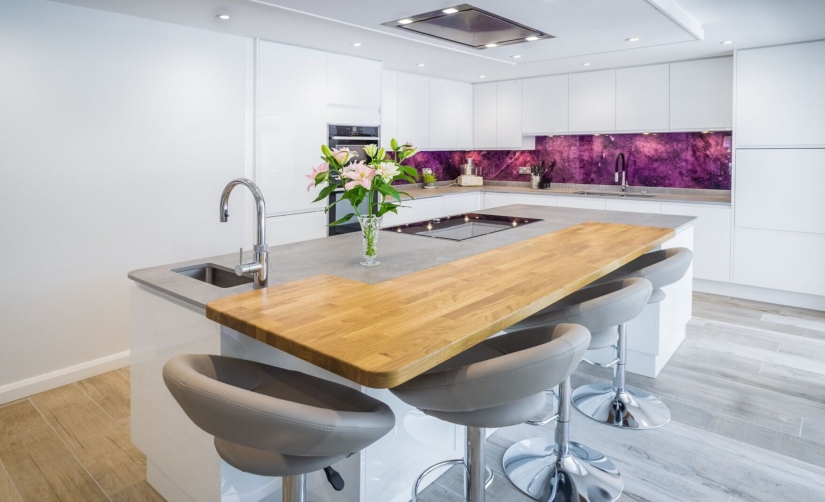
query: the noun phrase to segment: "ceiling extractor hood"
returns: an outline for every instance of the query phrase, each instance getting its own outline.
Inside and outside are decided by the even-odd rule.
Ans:
[[[553,38],[552,35],[536,30],[467,4],[462,4],[456,6],[383,23],[383,25],[437,38],[481,50],[494,47]]]

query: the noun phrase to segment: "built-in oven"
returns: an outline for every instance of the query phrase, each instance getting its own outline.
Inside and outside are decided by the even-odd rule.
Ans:
[[[357,153],[356,161],[367,159],[363,148],[368,145],[380,143],[379,126],[363,126],[329,125],[328,147],[333,148],[346,148]],[[328,212],[328,223],[333,222],[354,211],[352,206],[347,200],[340,200],[344,189],[339,189],[330,194],[329,199],[330,204],[337,202]],[[329,228],[329,236],[361,231],[357,219],[353,218],[347,223]],[[362,215],[367,212],[366,202],[358,210]]]

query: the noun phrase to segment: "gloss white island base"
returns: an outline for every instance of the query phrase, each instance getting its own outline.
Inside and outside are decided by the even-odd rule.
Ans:
[[[321,471],[308,475],[308,499],[318,502],[404,502],[410,500],[410,490],[417,476],[427,467],[443,460],[459,458],[463,455],[464,429],[428,416],[398,400],[388,391],[363,387],[207,319],[203,310],[147,287],[135,284],[131,290],[133,336],[131,381],[132,397],[132,440],[147,456],[147,480],[168,502],[213,501],[247,502],[280,501],[280,479],[256,476],[238,471],[219,458],[213,445],[213,438],[195,426],[183,412],[166,388],[162,379],[162,367],[173,356],[189,353],[215,354],[246,359],[303,372],[356,388],[388,404],[396,415],[396,427],[383,438],[365,450],[334,465],[344,478],[347,487],[341,492],[335,492]],[[664,289],[667,298],[659,304],[649,305],[641,316],[628,325],[628,371],[650,377],[657,376],[684,338],[692,307],[692,266],[681,281]],[[693,247],[693,226],[681,228],[664,247]],[[611,361],[616,353],[600,351],[587,354],[592,360]]]
[[[133,336],[132,355],[132,441],[147,456],[147,480],[168,502],[213,501],[245,502],[280,501],[280,478],[261,477],[241,472],[221,460],[214,449],[212,437],[195,426],[183,412],[167,390],[162,379],[162,366],[173,356],[189,353],[216,354],[253,360],[300,371],[360,389],[390,405],[396,417],[396,427],[386,436],[362,452],[334,465],[344,479],[347,487],[341,492],[334,491],[321,470],[308,476],[308,499],[319,502],[402,502],[410,499],[410,489],[415,479],[426,467],[443,460],[462,457],[464,429],[430,417],[398,400],[388,391],[362,387],[260,342],[208,320],[202,310],[161,293],[135,284],[131,290]]]

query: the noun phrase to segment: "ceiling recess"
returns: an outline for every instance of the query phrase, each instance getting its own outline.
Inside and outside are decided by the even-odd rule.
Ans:
[[[383,23],[383,25],[440,39],[481,50],[493,47],[522,43],[530,41],[553,38],[553,36],[517,23],[467,4],[462,4],[450,8],[407,17],[397,20]]]

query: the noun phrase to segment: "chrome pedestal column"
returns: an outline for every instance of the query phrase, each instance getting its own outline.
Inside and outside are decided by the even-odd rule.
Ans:
[[[581,444],[569,441],[569,431],[571,386],[569,376],[559,387],[559,410],[555,433],[555,441],[548,438],[527,439],[512,445],[505,453],[503,461],[504,472],[517,488],[533,498],[542,502],[611,502],[617,500],[623,491],[623,483],[619,472],[614,463],[597,451]]]
[[[442,467],[449,465],[464,465],[464,496],[466,502],[485,502],[485,490],[492,483],[494,476],[492,470],[486,466],[486,428],[466,427],[465,455],[463,459],[450,460],[438,463],[426,469],[415,481],[412,490],[411,502],[417,502],[419,486],[425,476]]]
[[[662,401],[643,390],[625,384],[627,340],[626,333],[626,325],[619,325],[619,338],[617,346],[618,362],[614,368],[614,383],[601,383],[586,385],[575,389],[572,395],[572,403],[583,414],[597,421],[620,428],[645,430],[659,427],[667,423],[671,417],[669,409]]]
[[[282,478],[282,502],[307,502],[306,495],[306,477],[305,473],[300,475],[290,476],[286,476]]]

